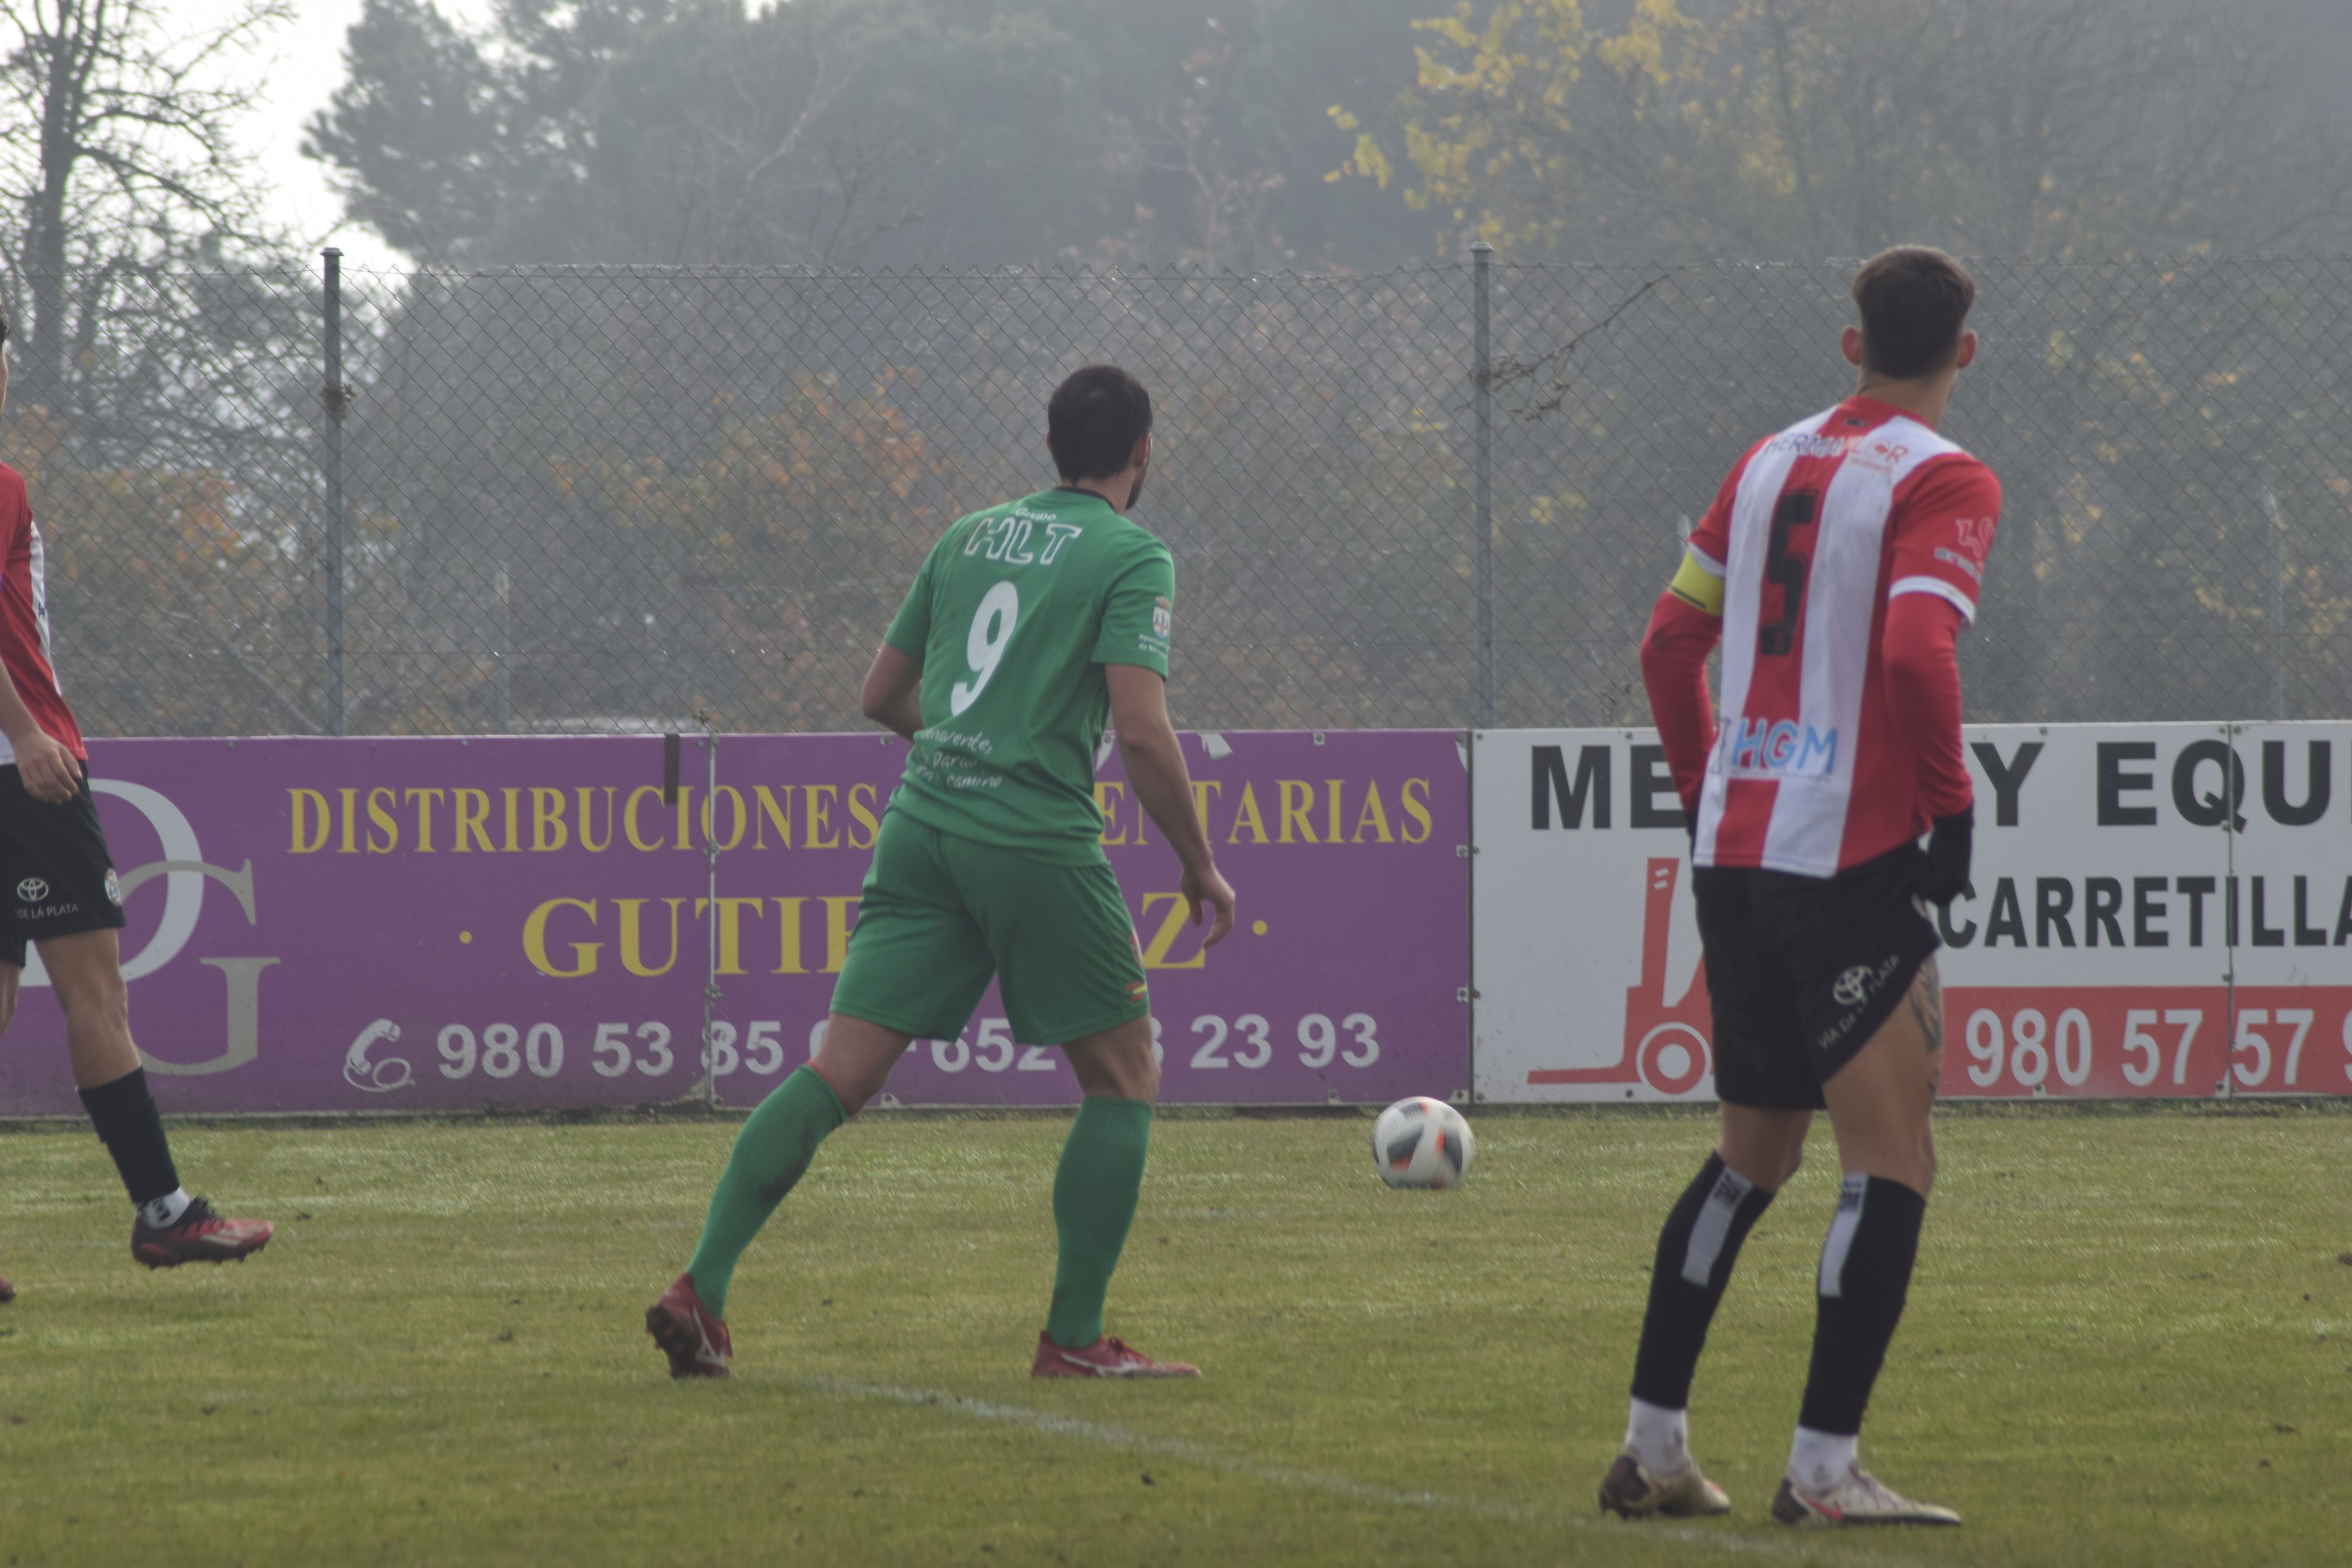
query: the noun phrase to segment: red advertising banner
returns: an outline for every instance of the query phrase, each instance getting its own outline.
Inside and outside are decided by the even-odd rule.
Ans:
[[[809,1057],[850,940],[873,837],[906,757],[895,736],[803,736],[626,737],[101,742],[92,747],[93,786],[125,888],[133,1026],[167,1112],[623,1106],[696,1096],[709,1069],[720,1101],[753,1102]],[[1241,901],[1236,934],[1206,953],[1177,893],[1177,864],[1131,800],[1114,751],[1098,764],[1105,843],[1137,924],[1163,1053],[1163,1099],[1213,1103],[1383,1102],[1412,1093],[1452,1095],[1467,1089],[1467,775],[1461,739],[1454,731],[1187,734],[1197,805]],[[910,1048],[888,1089],[902,1103],[1074,1103],[1076,1082],[1051,1043],[1013,1039],[992,988],[962,1036]],[[37,958],[0,1055],[0,1114],[74,1111],[60,1016]]]

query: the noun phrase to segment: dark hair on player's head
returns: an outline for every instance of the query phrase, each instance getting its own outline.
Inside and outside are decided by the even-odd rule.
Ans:
[[[1864,369],[1895,380],[1913,380],[1934,374],[1954,363],[1976,296],[1975,281],[1955,259],[1939,250],[1922,247],[1897,247],[1868,260],[1855,275],[1851,290],[1860,316]]]
[[[1047,409],[1049,443],[1060,477],[1066,480],[1107,479],[1126,469],[1135,447],[1153,428],[1150,395],[1132,374],[1112,364],[1089,364],[1069,374],[1052,394]]]

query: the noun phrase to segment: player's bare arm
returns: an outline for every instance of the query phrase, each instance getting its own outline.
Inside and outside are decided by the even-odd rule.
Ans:
[[[1155,670],[1139,665],[1105,665],[1113,722],[1130,782],[1139,802],[1177,854],[1183,869],[1181,887],[1194,925],[1202,922],[1205,904],[1213,908],[1215,917],[1203,946],[1213,946],[1232,931],[1236,894],[1214,867],[1213,849],[1194,809],[1189,773],[1165,705],[1164,681]]]
[[[54,804],[72,799],[79,783],[79,770],[72,752],[40,728],[5,668],[0,667],[0,734],[5,734],[14,748],[16,760],[27,792],[37,799]]]
[[[911,742],[917,731],[922,728],[920,707],[921,662],[886,642],[879,647],[861,689],[861,708],[866,716]]]

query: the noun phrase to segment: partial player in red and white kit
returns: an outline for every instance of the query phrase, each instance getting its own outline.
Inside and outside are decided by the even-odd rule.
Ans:
[[[122,893],[89,786],[86,745],[52,667],[43,544],[21,474],[0,463],[0,1030],[13,1016],[29,945],[37,947],[65,1019],[73,1080],[97,1132],[110,1152],[135,1209],[131,1255],[151,1268],[243,1258],[265,1246],[273,1231],[267,1222],[225,1218],[182,1187],[128,1023],[128,987],[121,973],[117,933],[123,925]],[[0,411],[5,411],[7,383],[6,321],[0,318]],[[0,1302],[16,1293],[0,1280]]]
[[[1853,280],[1860,326],[1844,331],[1844,356],[1863,373],[1854,396],[1751,447],[1727,477],[1654,613],[1642,648],[1645,686],[1693,837],[1694,887],[1713,1010],[1716,1083],[1723,1107],[1719,1143],[1666,1221],[1656,1255],[1624,1449],[1601,1485],[1601,1504],[1623,1514],[1723,1512],[1728,1501],[1689,1457],[1685,1406],[1705,1336],[1745,1237],[1799,1163],[1813,1110],[1831,1112],[1844,1178],[1817,1275],[1819,1312],[1810,1375],[1790,1461],[1770,1510],[1784,1523],[1958,1522],[1950,1510],[1901,1498],[1858,1466],[1855,1446],[1863,1414],[1901,1313],[1936,1165],[1930,1114],[1941,1068],[1942,1007],[1929,909],[1967,889],[1973,822],[1971,784],[1963,762],[1956,637],[1973,620],[2001,499],[1991,470],[1937,432],[1958,373],[1974,360],[1973,281],[1942,253],[1906,247],[1873,259]],[[1721,724],[1716,722],[1704,666],[1722,647]]]
[[[37,729],[58,743],[78,763],[86,762],[87,750],[77,721],[64,698],[53,667],[47,599],[45,551],[23,479],[16,470],[0,463],[0,664]],[[15,743],[0,732],[0,766],[17,763]]]

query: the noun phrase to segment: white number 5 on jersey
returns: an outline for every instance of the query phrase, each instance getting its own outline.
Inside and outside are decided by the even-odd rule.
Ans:
[[[951,714],[961,716],[981,695],[1000,662],[1013,635],[1019,611],[1018,591],[1011,581],[996,584],[982,598],[967,635],[966,658],[974,678],[955,683],[950,693]]]

